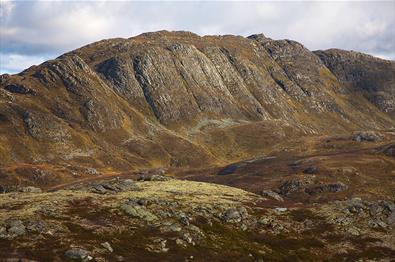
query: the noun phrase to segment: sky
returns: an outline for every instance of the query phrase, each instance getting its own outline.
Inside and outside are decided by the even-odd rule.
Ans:
[[[217,35],[230,34],[246,36],[260,32],[273,39],[292,39],[300,42],[311,50],[335,48],[365,52],[382,58],[395,60],[395,1],[366,1],[362,2],[352,1],[343,2],[337,1],[285,1],[230,1],[163,1],[159,2],[149,1],[47,1],[43,0],[19,1],[0,0],[0,73],[17,73],[30,66],[58,56],[89,43],[108,38],[121,37],[127,38],[141,33],[162,30],[182,30],[191,31],[200,35]]]

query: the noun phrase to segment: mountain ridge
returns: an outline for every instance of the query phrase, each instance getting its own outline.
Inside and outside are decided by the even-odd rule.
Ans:
[[[332,50],[311,52],[301,44],[290,40],[273,40],[262,35],[254,35],[247,38],[240,36],[201,36],[188,32],[175,32],[159,31],[125,39],[118,38],[99,41],[79,48],[40,65],[31,67],[16,75],[1,75],[0,101],[1,167],[21,162],[25,163],[80,164],[117,170],[137,169],[147,167],[185,166],[196,167],[222,164],[266,154],[287,140],[309,135],[343,134],[359,130],[377,130],[390,129],[395,126],[393,93],[395,82],[391,75],[395,73],[394,62],[364,56],[362,63],[380,65],[377,70],[365,68],[354,56],[352,66],[342,69],[334,66],[340,64],[338,57],[348,57],[350,52]],[[347,82],[345,76],[353,73],[353,67],[364,74]],[[361,81],[369,80],[371,88],[359,85]],[[386,80],[373,82],[376,78],[384,75]]]

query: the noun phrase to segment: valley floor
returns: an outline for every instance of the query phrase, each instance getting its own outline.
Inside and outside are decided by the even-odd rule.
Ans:
[[[2,176],[3,189],[6,193],[0,195],[0,261],[220,261],[391,261],[395,256],[395,135],[389,131],[376,140],[352,139],[343,136],[317,137],[304,142],[305,152],[292,151],[292,141],[288,150],[224,166],[201,169],[172,168],[118,173],[95,172],[91,169],[89,175],[71,179],[62,174],[63,182],[47,180],[45,173],[41,177],[32,171],[35,176],[20,177],[21,181],[36,182],[16,187],[7,186],[6,179]],[[25,164],[25,170],[33,167]]]

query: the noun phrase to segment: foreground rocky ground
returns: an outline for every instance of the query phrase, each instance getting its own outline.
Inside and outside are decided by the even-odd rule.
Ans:
[[[28,192],[13,192],[0,195],[0,251],[3,261],[208,261],[298,261],[305,260],[350,261],[359,260],[390,261],[395,255],[395,200],[369,200],[354,198],[320,204],[296,203],[285,199],[275,191],[265,191],[262,196],[231,187],[206,183],[179,180],[156,174],[148,179],[135,180],[115,178],[76,185],[54,192],[43,192],[29,188]],[[329,191],[337,192],[330,187]]]

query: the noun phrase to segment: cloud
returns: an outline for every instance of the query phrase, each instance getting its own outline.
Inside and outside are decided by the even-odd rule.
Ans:
[[[51,58],[49,57],[51,56],[34,56],[15,54],[1,53],[0,51],[0,74],[7,73],[17,73],[24,69],[25,69],[33,65],[37,65]]]
[[[3,23],[10,14],[12,11],[15,5],[12,1],[4,0],[2,0],[0,4],[0,22]]]
[[[18,64],[24,67],[30,58],[35,63],[44,57],[54,57],[83,45],[106,38],[121,37],[128,37],[145,32],[165,29],[170,30],[189,30],[201,35],[212,34],[233,34],[247,36],[254,33],[262,33],[275,39],[287,38],[297,40],[312,50],[332,48],[333,47],[361,51],[386,58],[395,59],[395,26],[394,1],[372,2],[257,2],[147,2],[112,1],[8,1],[1,0],[0,15],[0,70],[5,71],[12,67],[16,71],[24,69],[16,64],[15,55],[22,57],[27,62]],[[14,60],[10,60],[13,54]]]

